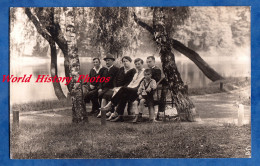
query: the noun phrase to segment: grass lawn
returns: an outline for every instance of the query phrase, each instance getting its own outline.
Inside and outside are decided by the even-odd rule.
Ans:
[[[249,125],[238,127],[234,125],[218,125],[212,126],[195,123],[179,123],[169,122],[132,124],[127,122],[121,123],[116,123],[108,122],[106,126],[100,126],[100,120],[94,117],[90,117],[91,124],[78,124],[64,123],[60,124],[50,123],[39,123],[35,124],[29,123],[20,124],[19,128],[11,131],[11,158],[16,159],[62,158],[220,158],[241,157],[245,158],[250,157],[251,134]]]
[[[19,111],[25,114],[21,116],[19,128],[11,128],[10,138],[11,158],[16,159],[64,158],[246,158],[251,157],[251,125],[245,125],[241,127],[228,123],[201,123],[195,122],[191,123],[181,122],[171,122],[150,123],[144,122],[139,124],[107,122],[106,126],[100,126],[100,120],[92,116],[89,119],[90,123],[86,124],[71,124],[71,103],[68,101],[56,101],[46,101],[21,104],[15,104],[11,106],[11,111]],[[232,106],[234,101],[238,101],[250,108],[250,96],[243,96],[242,93],[226,93],[232,90],[241,90],[239,88],[250,87],[250,78],[230,78],[223,80],[224,86],[222,91],[218,90],[220,81],[215,82],[204,88],[189,89],[189,93],[196,102],[196,107],[202,118],[236,118],[237,113]],[[29,111],[40,111],[47,110],[47,113],[31,114],[26,114]],[[219,93],[209,98],[199,95],[210,94],[213,93]],[[56,108],[65,108],[65,110],[53,111]]]

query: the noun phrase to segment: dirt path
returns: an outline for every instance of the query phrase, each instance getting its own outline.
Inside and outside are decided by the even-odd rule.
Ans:
[[[249,98],[251,93],[250,92],[250,87],[246,87],[241,89],[232,91],[227,93],[221,93],[213,94],[198,96],[192,96],[191,98],[194,103],[202,121],[208,123],[237,123],[238,113],[238,107],[237,103],[242,103],[240,102],[242,98]],[[251,106],[248,106],[244,105],[244,117],[245,115],[244,123],[246,124],[250,124],[251,120]]]
[[[237,124],[238,111],[237,113],[238,107],[235,103],[240,101],[241,98],[250,97],[250,87],[245,87],[245,88],[226,93],[211,94],[198,96],[192,96],[191,98],[194,103],[196,107],[196,111],[198,112],[201,119],[198,123],[214,125],[233,124]],[[20,123],[34,123],[32,122],[41,123],[55,123],[53,124],[70,123],[71,121],[71,111],[69,107],[65,108],[53,109],[40,111],[20,112]],[[250,124],[251,120],[251,106],[244,106],[244,112],[245,117],[244,122],[246,124]],[[12,113],[10,116],[12,123]]]

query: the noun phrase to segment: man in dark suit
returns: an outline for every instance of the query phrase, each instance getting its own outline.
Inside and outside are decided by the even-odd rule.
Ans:
[[[152,80],[153,78],[156,82],[157,84],[161,79],[161,69],[157,66],[155,64],[155,57],[153,56],[148,56],[146,61],[148,68],[152,70]],[[148,106],[149,112],[153,113],[152,114],[152,118],[151,120],[152,122],[157,120],[154,119],[154,114],[155,110],[153,105],[149,105],[151,106]],[[142,115],[143,114],[139,114],[139,118],[141,119]]]
[[[114,87],[113,83],[116,76],[119,70],[119,68],[115,66],[114,65],[115,58],[110,54],[108,54],[104,59],[105,63],[106,61],[107,72],[105,76],[110,78],[109,82],[105,83],[105,82],[99,85],[99,91],[98,89],[99,98],[102,98],[104,94],[108,92],[109,89],[113,89]],[[107,104],[105,100],[102,100],[101,107],[103,107]],[[101,115],[101,111],[98,116],[99,118]]]
[[[155,57],[153,56],[148,56],[146,61],[148,68],[152,70],[152,79],[153,79],[157,82],[159,82],[161,78],[161,69],[157,66],[155,64]]]
[[[87,102],[91,101],[92,103],[92,111],[89,113],[91,114],[97,112],[100,107],[100,105],[98,99],[98,91],[100,87],[99,86],[100,82],[95,81],[93,82],[85,82],[83,83],[83,87],[84,101]],[[93,65],[94,67],[90,70],[89,75],[90,78],[97,77],[95,78],[100,78],[105,76],[107,68],[103,67],[102,66],[99,58],[93,58]]]

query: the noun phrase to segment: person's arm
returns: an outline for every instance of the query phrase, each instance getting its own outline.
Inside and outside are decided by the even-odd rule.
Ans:
[[[151,89],[154,90],[156,90],[157,86],[155,79],[154,81],[153,79],[151,83],[150,86],[151,84]]]
[[[108,77],[108,70],[109,69],[105,68],[104,69],[102,76],[103,77]],[[103,89],[104,83],[106,82],[101,82],[103,83],[100,83],[97,89]]]
[[[144,77],[144,73],[142,73],[139,77],[137,81],[136,80],[137,84],[137,88],[140,84],[142,80],[143,82]]]
[[[129,72],[129,74],[125,77],[129,77],[125,79],[127,80],[126,81],[124,85],[122,86],[127,87],[133,79],[134,75],[135,75],[136,71],[135,69],[131,69]]]
[[[143,82],[144,82],[143,80],[140,84],[140,86],[139,86],[137,94],[140,95],[141,95],[143,88]]]
[[[96,82],[92,83],[88,82],[87,84],[90,89],[95,89],[95,88],[98,84]],[[94,71],[95,73],[94,69],[91,69],[89,75],[90,80],[92,77],[95,77]]]
[[[159,68],[155,68],[157,69],[154,69],[153,78],[157,83],[161,78],[161,70]]]
[[[113,80],[113,87],[117,87],[117,78],[120,77],[122,70],[121,72],[122,68],[119,68],[119,69]]]
[[[115,83],[115,86],[116,84],[115,80],[116,82],[116,76],[117,76],[119,72],[119,68],[116,67],[112,69],[114,70],[111,71],[111,76],[110,81],[112,78],[112,82],[109,81],[108,84],[110,84],[112,87],[113,88]]]

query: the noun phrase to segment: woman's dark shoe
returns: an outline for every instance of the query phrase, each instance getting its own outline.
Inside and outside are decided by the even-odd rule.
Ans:
[[[143,122],[142,114],[139,114],[138,117],[138,122]]]
[[[89,115],[93,115],[99,113],[99,110],[93,110],[89,112]]]
[[[124,120],[122,115],[120,115],[116,118],[109,121],[113,122],[123,122]]]

